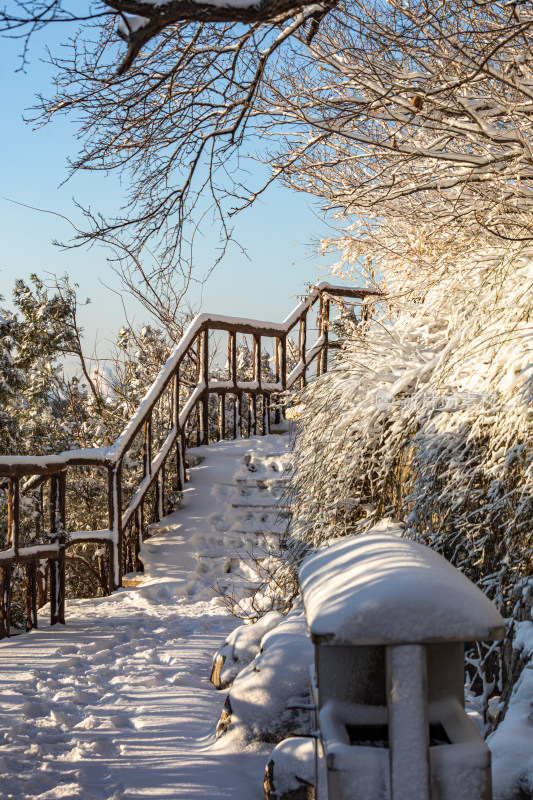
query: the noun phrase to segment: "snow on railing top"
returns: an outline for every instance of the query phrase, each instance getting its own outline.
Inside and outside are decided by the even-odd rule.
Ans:
[[[137,410],[122,433],[106,454],[106,460],[115,461],[120,457],[139,428],[145,415],[155,403],[177,367],[196,337],[206,326],[213,329],[231,327],[243,332],[262,332],[266,335],[286,335],[322,292],[337,295],[362,298],[377,295],[368,289],[337,286],[324,281],[317,284],[305,299],[298,304],[282,323],[275,323],[248,318],[211,314],[203,312],[197,315],[188,326],[180,341],[146,394]]]

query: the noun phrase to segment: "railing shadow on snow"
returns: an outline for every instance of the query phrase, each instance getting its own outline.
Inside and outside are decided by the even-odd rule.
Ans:
[[[92,571],[102,593],[107,594],[121,586],[123,574],[143,570],[138,554],[151,522],[156,522],[170,510],[172,499],[179,495],[187,479],[185,449],[221,439],[269,433],[271,422],[280,423],[282,412],[278,398],[292,387],[305,385],[313,361],[318,376],[327,370],[330,301],[336,297],[361,301],[361,318],[375,293],[368,289],[341,287],[321,281],[281,324],[202,313],[195,317],[119,438],[109,447],[65,451],[57,455],[0,457],[0,478],[7,482],[7,548],[0,551],[0,638],[11,636],[14,597],[19,615],[25,616],[26,630],[37,627],[37,609],[49,601],[51,624],[65,621],[65,567],[67,551],[80,545],[95,545],[97,569],[82,554],[77,556],[83,569]],[[99,520],[101,527],[84,520],[90,530],[69,530],[68,504],[78,502],[82,494],[89,509],[92,497],[100,499],[107,495],[107,506]],[[210,373],[210,361],[216,337],[228,333],[227,379],[215,381]],[[250,338],[252,361],[245,376],[238,355],[238,336]],[[274,369],[265,374],[262,343],[266,338],[274,341]],[[308,313],[318,301],[317,329],[308,325]],[[287,350],[290,336],[296,363],[290,368]],[[307,334],[315,332],[317,338],[309,347]]]

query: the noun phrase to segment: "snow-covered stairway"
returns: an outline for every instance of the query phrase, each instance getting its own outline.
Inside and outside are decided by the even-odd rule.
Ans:
[[[230,585],[237,591],[254,578],[254,572],[247,567],[251,559],[261,558],[265,546],[272,545],[285,530],[289,511],[282,500],[286,469],[288,465],[288,436],[271,435],[223,442],[193,449],[194,460],[201,462],[191,469],[191,482],[187,483],[181,508],[150,528],[155,535],[144,543],[141,554],[146,576],[142,585],[155,578],[169,578],[172,570],[172,580],[179,583],[184,594],[192,599],[203,598]],[[168,563],[180,566],[169,568]]]
[[[39,630],[0,643],[0,798],[16,798],[106,800],[156,798],[261,800],[264,754],[228,751],[223,737],[215,743],[214,732],[224,697],[208,682],[212,654],[239,621],[230,615],[220,589],[243,592],[261,541],[273,539],[285,528],[287,509],[276,509],[288,460],[288,437],[275,435],[221,442],[191,451],[204,459],[192,468],[181,508],[160,522],[141,552],[146,575],[139,586],[121,589],[107,598],[69,601],[69,625],[48,627],[44,608]]]

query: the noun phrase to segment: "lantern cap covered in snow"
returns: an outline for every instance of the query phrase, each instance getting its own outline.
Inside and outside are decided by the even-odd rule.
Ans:
[[[482,591],[441,555],[421,544],[390,533],[370,533],[342,540],[306,558],[300,569],[300,582],[307,621],[314,644],[335,645],[377,645],[501,639],[504,635],[505,623],[495,606]]]

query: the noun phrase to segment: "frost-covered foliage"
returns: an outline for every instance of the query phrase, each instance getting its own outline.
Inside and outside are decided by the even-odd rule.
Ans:
[[[430,275],[403,272],[403,298],[398,291],[398,277],[390,270],[384,278],[395,290],[394,306],[364,325],[350,327],[341,352],[329,372],[301,393],[302,410],[295,447],[295,470],[292,481],[295,509],[292,552],[298,555],[332,537],[367,530],[383,517],[395,517],[405,523],[405,535],[422,540],[445,555],[488,593],[507,616],[520,614],[521,603],[530,591],[533,463],[531,394],[533,389],[533,263],[529,252],[489,250],[451,266],[445,262]]]
[[[72,308],[68,301],[57,292],[49,292],[34,275],[32,289],[21,280],[16,281],[13,297],[15,311],[0,310],[0,452],[21,454],[39,450],[46,453],[61,438],[60,425],[62,398],[62,375],[61,362],[65,356],[75,354],[77,345],[71,322]]]

